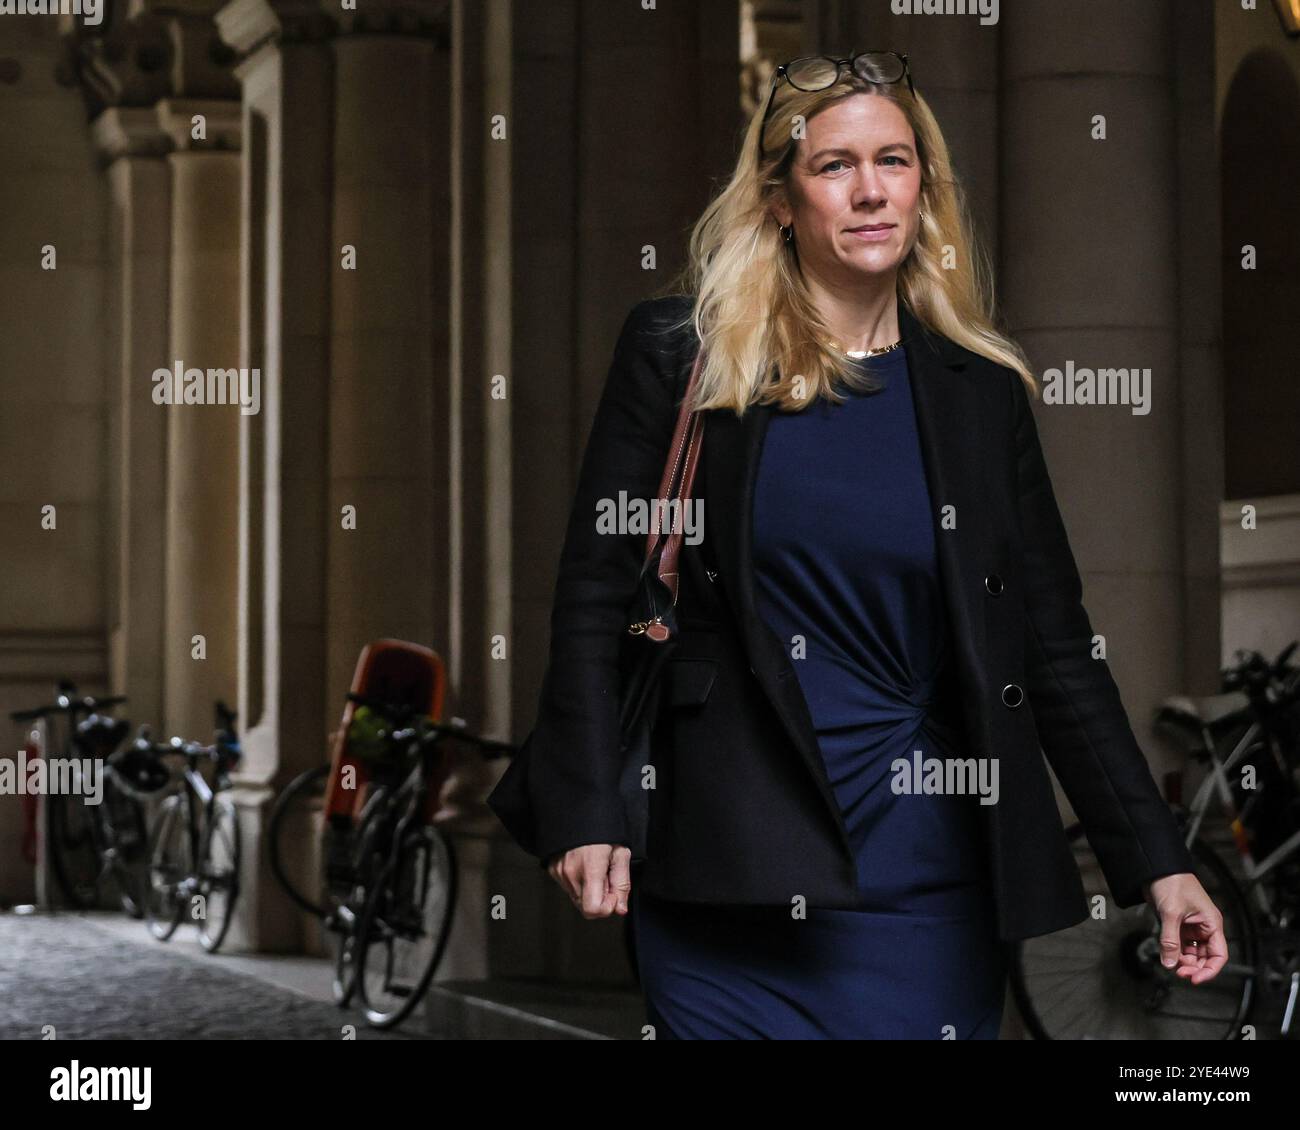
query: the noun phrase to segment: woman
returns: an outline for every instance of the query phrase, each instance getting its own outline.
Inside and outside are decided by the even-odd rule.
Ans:
[[[1119,907],[1148,899],[1160,915],[1164,964],[1195,985],[1212,979],[1227,960],[1220,915],[1195,877],[1177,825],[1159,797],[1104,662],[1091,657],[1092,632],[1024,390],[1035,383],[1021,350],[991,325],[989,288],[970,239],[944,140],[901,55],[872,51],[846,59],[807,58],[779,67],[765,109],[750,122],[735,175],[695,229],[685,296],[639,304],[624,327],[584,460],[553,608],[551,657],[526,780],[501,785],[489,801],[588,918],[632,912],[641,980],[658,1037],[997,1038],[1005,986],[1004,942],[1062,928],[1088,916],[1040,755],[1045,752],[1085,828]],[[592,535],[592,508],[609,496],[653,497],[684,379],[699,341],[705,349],[693,406],[705,413],[702,494],[708,516],[702,545],[683,548],[678,606],[681,631],[656,732],[648,855],[634,880],[619,792],[616,717],[619,644],[645,538]]]

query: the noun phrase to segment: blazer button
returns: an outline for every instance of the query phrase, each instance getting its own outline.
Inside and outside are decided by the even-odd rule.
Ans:
[[[991,595],[995,596],[1000,595],[1003,591],[1003,582],[999,575],[995,573],[991,573],[985,577],[984,581],[986,589]]]
[[[1001,698],[1002,697],[1003,704],[1010,708],[1016,708],[1023,702],[1024,696],[1022,688],[1015,684],[1008,684],[1002,690]]]

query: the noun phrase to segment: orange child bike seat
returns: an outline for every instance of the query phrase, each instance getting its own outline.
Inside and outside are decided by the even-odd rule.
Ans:
[[[427,647],[404,640],[382,639],[367,644],[360,653],[350,688],[350,692],[388,703],[402,705],[428,715],[436,721],[441,719],[446,682],[445,665],[437,653]],[[340,727],[334,738],[331,760],[332,767],[325,794],[324,809],[327,821],[336,817],[353,818],[359,813],[370,778],[370,764],[348,751],[348,736],[357,704],[349,700],[345,706]],[[355,788],[345,788],[342,777],[349,767],[355,776]],[[439,787],[431,788],[429,818],[436,809]]]

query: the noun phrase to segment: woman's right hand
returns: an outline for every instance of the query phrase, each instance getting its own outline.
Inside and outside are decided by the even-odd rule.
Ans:
[[[571,849],[561,855],[553,856],[546,869],[587,919],[606,917],[615,912],[621,915],[628,914],[628,900],[631,887],[630,870],[630,849],[624,845],[592,844]]]

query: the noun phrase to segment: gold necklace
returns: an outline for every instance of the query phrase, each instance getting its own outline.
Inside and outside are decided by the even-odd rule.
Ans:
[[[847,357],[857,360],[889,353],[901,347],[902,343],[901,339],[888,346],[864,350],[855,350],[843,351]],[[838,342],[829,342],[834,348],[839,349]]]

